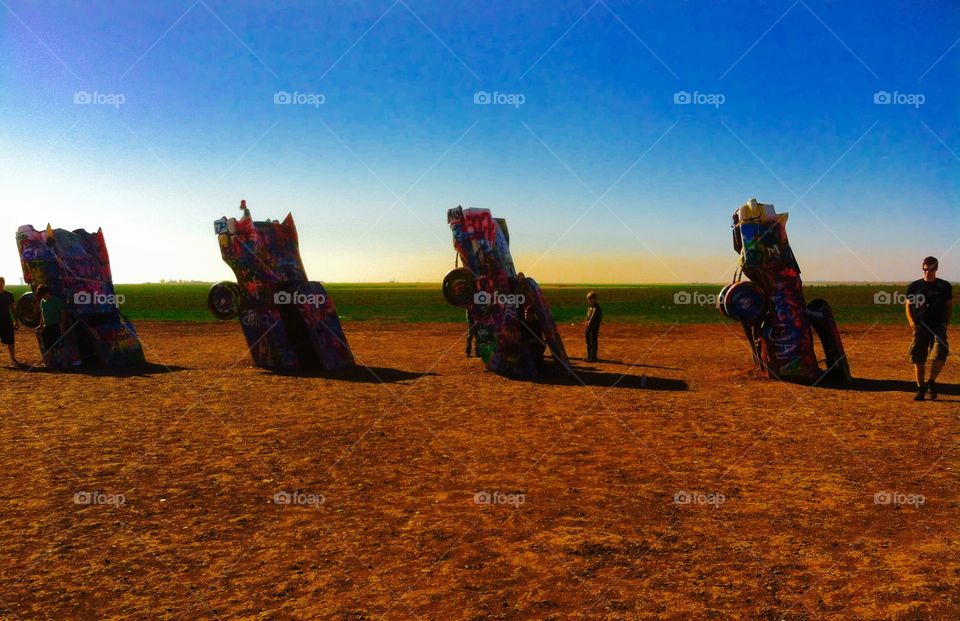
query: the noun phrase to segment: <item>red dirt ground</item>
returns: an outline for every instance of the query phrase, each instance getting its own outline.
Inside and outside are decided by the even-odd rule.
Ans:
[[[599,365],[579,364],[587,385],[512,381],[482,370],[480,361],[464,358],[461,326],[346,324],[357,359],[372,368],[340,377],[280,376],[252,367],[238,326],[143,323],[139,326],[149,360],[160,365],[133,377],[0,370],[2,465],[0,524],[0,617],[27,619],[408,619],[960,619],[960,516],[957,457],[960,367],[948,365],[940,402],[912,403],[906,328],[855,326],[843,330],[857,390],[789,385],[754,377],[746,346],[732,325],[685,326],[604,325]],[[124,504],[76,504],[74,495],[86,492],[124,496]],[[312,505],[283,505],[273,500],[279,492],[311,494]],[[584,355],[577,327],[563,327],[571,356]],[[914,504],[876,504],[875,495],[887,492]],[[36,346],[23,342],[23,358],[36,363]],[[484,494],[514,504],[477,504]],[[674,502],[684,492],[698,496],[688,504]]]

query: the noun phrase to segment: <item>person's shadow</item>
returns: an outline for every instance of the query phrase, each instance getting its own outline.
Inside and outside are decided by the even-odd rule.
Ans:
[[[901,392],[913,394],[917,391],[916,383],[912,381],[889,379],[861,378],[853,378],[849,385],[842,385],[834,383],[824,383],[817,386],[827,389],[866,392]],[[954,384],[945,384],[937,383],[937,389],[940,396],[960,396],[960,385]],[[945,399],[949,402],[960,402],[956,399]]]

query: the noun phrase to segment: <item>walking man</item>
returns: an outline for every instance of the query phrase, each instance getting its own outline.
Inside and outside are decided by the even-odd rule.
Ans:
[[[5,279],[0,276],[0,343],[7,345],[12,367],[18,367],[18,362],[16,358],[15,339],[15,331],[19,329],[19,323],[16,313],[16,305],[14,297],[9,291],[5,290]]]
[[[586,318],[584,323],[585,327],[585,336],[587,348],[587,356],[585,360],[588,362],[596,362],[598,354],[598,341],[600,325],[602,320],[602,310],[597,301],[597,296],[596,292],[592,291],[587,294],[588,308]]]
[[[943,368],[949,352],[947,337],[947,330],[952,314],[952,285],[947,281],[937,278],[938,260],[934,257],[926,257],[923,261],[922,266],[924,277],[911,283],[907,291],[906,312],[909,324],[913,330],[913,338],[910,349],[910,357],[915,367],[915,375],[918,388],[914,401],[923,401],[928,390],[931,399],[937,399],[936,380]],[[929,382],[925,384],[925,368],[928,354],[932,349],[935,353],[934,360],[931,365]]]

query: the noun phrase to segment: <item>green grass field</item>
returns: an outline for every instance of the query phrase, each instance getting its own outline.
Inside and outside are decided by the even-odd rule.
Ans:
[[[715,322],[720,318],[713,305],[720,286],[709,284],[685,285],[544,285],[545,293],[558,322],[567,323],[580,320],[585,312],[585,293],[593,288],[598,292],[606,320],[636,323],[696,323]],[[342,318],[353,321],[424,322],[459,322],[464,320],[463,310],[449,306],[442,297],[439,284],[328,284],[327,288]],[[198,322],[215,321],[205,308],[209,284],[138,284],[117,286],[117,292],[125,296],[122,311],[133,320],[191,321]],[[904,294],[907,285],[901,284],[838,285],[808,285],[804,287],[806,300],[822,297],[829,301],[840,323],[905,323],[902,304],[885,302],[896,293]],[[27,288],[10,286],[10,290],[18,296]]]

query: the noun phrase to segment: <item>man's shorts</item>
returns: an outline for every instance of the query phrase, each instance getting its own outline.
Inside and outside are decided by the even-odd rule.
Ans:
[[[933,349],[935,353],[935,360],[942,361],[946,360],[949,352],[949,348],[947,338],[947,330],[946,326],[940,326],[932,329],[919,324],[915,327],[913,339],[909,350],[910,358],[913,363],[920,364],[926,362],[928,357],[928,352]]]
[[[8,324],[0,323],[0,343],[6,345],[10,345],[14,344],[15,334],[13,323],[11,322]]]
[[[44,352],[48,352],[58,345],[61,337],[60,325],[54,325],[52,326],[45,326],[42,330],[41,334]]]

